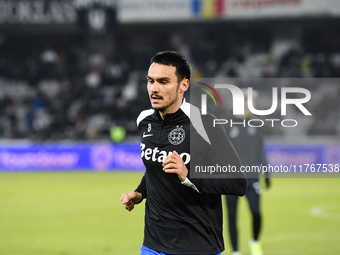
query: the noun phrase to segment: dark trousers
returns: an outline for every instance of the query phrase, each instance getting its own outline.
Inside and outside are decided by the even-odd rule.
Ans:
[[[254,182],[249,184],[248,189],[246,195],[252,215],[253,225],[253,236],[254,240],[258,240],[260,232],[261,224],[260,201],[260,196],[261,190],[260,186],[258,182]],[[227,195],[229,196],[226,196],[228,211],[229,233],[232,246],[234,251],[238,251],[238,234],[236,222],[237,207],[238,201],[238,196]]]

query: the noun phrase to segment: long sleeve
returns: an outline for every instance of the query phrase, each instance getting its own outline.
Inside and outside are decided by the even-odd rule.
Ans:
[[[142,198],[145,199],[143,198],[147,198],[146,182],[146,174],[145,172],[142,178],[140,183],[136,189],[135,192],[138,192],[142,194]]]
[[[192,156],[196,158],[191,164],[190,168],[190,181],[195,185],[200,192],[210,194],[222,194],[243,196],[246,192],[247,188],[247,180],[245,174],[240,171],[241,167],[241,162],[224,129],[221,124],[213,127],[213,121],[214,117],[210,115],[207,115],[202,117],[204,128],[209,138],[208,142],[202,139],[198,136],[196,137],[192,137],[194,144],[191,145],[192,149]],[[205,173],[205,175],[201,173],[197,176],[196,168],[205,166],[221,166],[221,167],[225,166],[234,170],[221,173]],[[192,179],[191,176],[196,176]]]

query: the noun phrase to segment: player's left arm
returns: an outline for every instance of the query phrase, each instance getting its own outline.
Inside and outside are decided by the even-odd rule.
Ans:
[[[247,190],[247,180],[245,174],[240,171],[241,167],[241,163],[239,157],[230,141],[228,136],[223,126],[221,125],[215,125],[215,128],[212,124],[215,117],[211,115],[202,116],[202,118],[204,127],[209,138],[210,143],[207,142],[204,146],[195,146],[197,153],[206,157],[207,164],[214,166],[218,165],[223,166],[230,166],[237,170],[219,174],[219,178],[209,178],[193,179],[191,180],[202,193],[215,194],[234,195],[243,196]]]
[[[210,194],[222,194],[243,196],[246,192],[247,186],[247,182],[244,172],[227,173],[223,178],[213,178],[191,179],[189,172],[183,161],[180,157],[177,152],[174,152],[167,157],[163,164],[163,170],[167,173],[176,173],[183,184],[192,188],[199,192]],[[241,164],[239,158],[226,133],[222,126],[217,126],[214,129],[211,124],[211,128],[206,128],[210,140],[210,144],[204,144],[201,146],[195,146],[199,153],[207,158],[207,160],[213,164],[228,165],[235,166],[239,171]],[[210,120],[212,120],[210,116]]]
[[[212,194],[216,194],[237,195],[242,196],[245,194],[247,186],[247,181],[245,177],[235,177],[216,179],[194,179],[190,180],[188,177],[189,172],[182,159],[175,150],[172,154],[167,157],[163,164],[163,169],[166,173],[170,173],[177,174],[182,184],[192,188],[199,192],[207,193]]]

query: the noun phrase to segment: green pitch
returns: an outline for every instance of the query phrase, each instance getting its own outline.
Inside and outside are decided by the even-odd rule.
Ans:
[[[80,173],[32,173],[0,174],[0,254],[9,255],[134,255],[139,253],[143,238],[144,203],[138,206],[131,212],[127,212],[120,203],[119,198],[123,192],[133,191],[142,177],[142,173],[98,173],[82,172]],[[270,190],[264,190],[262,198],[263,220],[263,231],[261,237],[264,254],[284,255],[299,254],[317,255],[322,254],[339,254],[340,248],[340,179],[273,179],[273,184]],[[249,254],[248,242],[251,236],[250,224],[251,220],[246,201],[243,197],[239,203],[240,248],[244,255]],[[229,241],[225,223],[225,238],[226,250],[225,255],[230,253]]]

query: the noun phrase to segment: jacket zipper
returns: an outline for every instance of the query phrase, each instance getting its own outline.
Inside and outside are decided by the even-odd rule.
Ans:
[[[162,120],[161,123],[161,127],[158,139],[158,141],[159,143],[161,139],[161,135],[163,130],[164,123],[164,120]]]

